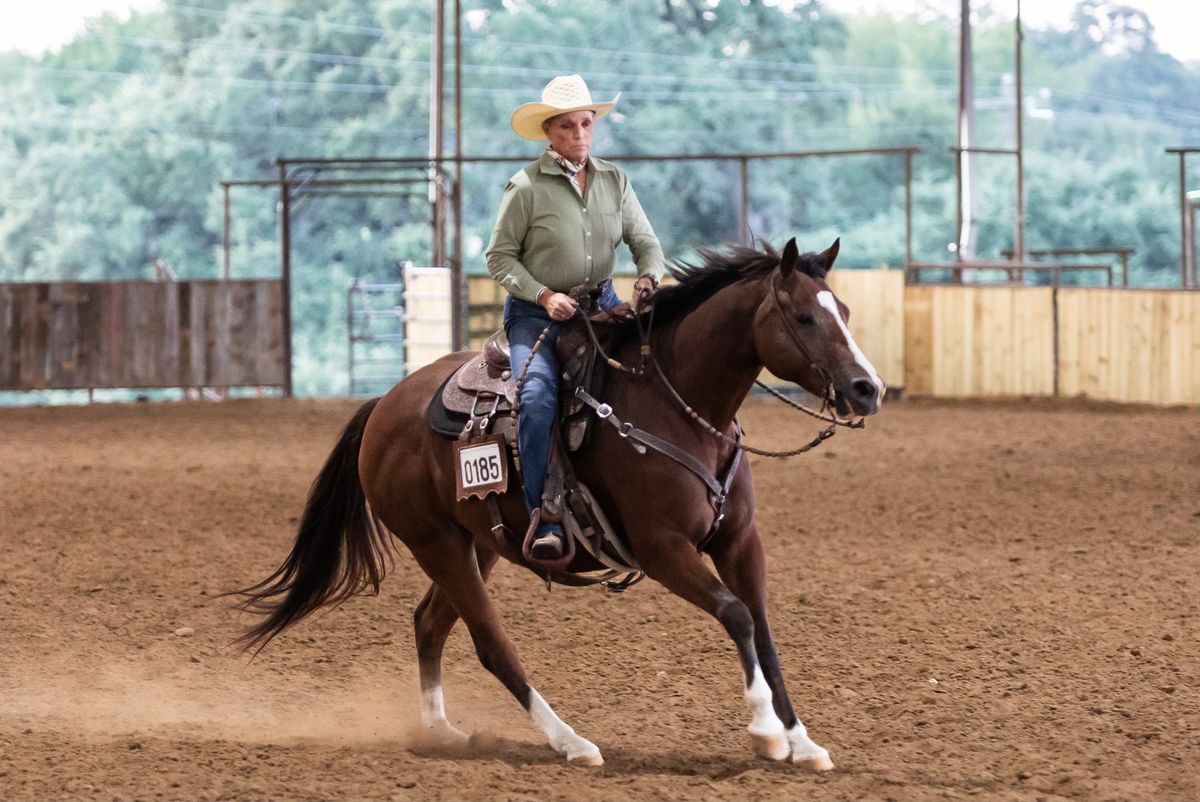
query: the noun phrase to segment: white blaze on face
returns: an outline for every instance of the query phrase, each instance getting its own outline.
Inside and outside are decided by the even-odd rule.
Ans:
[[[831,291],[824,290],[817,293],[818,303],[829,312],[837,323],[856,361],[866,372],[876,387],[877,395],[877,403],[882,403],[886,386],[871,363],[858,346],[841,316],[835,297]]]

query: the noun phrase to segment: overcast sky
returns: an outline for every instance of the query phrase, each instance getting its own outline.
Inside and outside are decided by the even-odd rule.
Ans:
[[[86,20],[108,10],[126,15],[131,8],[150,8],[161,4],[162,0],[0,0],[0,50],[16,49],[34,54],[62,45],[83,29]],[[1128,4],[1146,11],[1155,27],[1160,48],[1182,60],[1200,60],[1200,3],[1196,0],[1124,0]],[[854,11],[860,9],[903,11],[931,7],[956,13],[958,0],[825,0],[826,5],[840,11]],[[1077,0],[1026,0],[1022,4],[1022,17],[1032,25],[1065,27]],[[993,8],[1002,11],[1010,7],[1015,11],[1017,0],[992,0]],[[767,0],[776,4],[785,5],[795,0]],[[463,5],[469,9],[472,3],[468,0]]]

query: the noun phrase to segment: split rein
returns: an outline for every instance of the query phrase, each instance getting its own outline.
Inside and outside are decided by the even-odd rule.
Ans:
[[[693,409],[670,382],[653,352],[649,340],[654,318],[654,308],[651,304],[647,325],[642,326],[642,316],[635,313],[635,320],[641,341],[639,366],[632,369],[607,353],[600,342],[587,311],[591,300],[587,293],[572,291],[571,295],[580,303],[575,313],[582,315],[591,342],[608,366],[632,377],[643,378],[648,374],[647,363],[651,365],[669,393],[685,414],[706,431],[739,451],[770,458],[786,458],[803,454],[815,448],[834,435],[838,426],[858,429],[865,428],[865,419],[848,420],[840,418],[829,408],[833,393],[831,377],[814,359],[781,304],[773,275],[770,284],[770,293],[790,338],[813,367],[826,380],[820,410],[810,409],[757,379],[755,383],[774,397],[796,410],[829,424],[810,441],[794,449],[779,451],[761,449],[742,442],[740,429],[733,438],[720,430]],[[553,323],[546,326],[535,343],[518,379],[516,390],[517,403],[511,413],[515,419],[521,391],[536,353],[543,345]]]

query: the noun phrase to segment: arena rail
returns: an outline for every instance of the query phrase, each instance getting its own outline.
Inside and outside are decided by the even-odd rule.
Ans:
[[[952,398],[1065,397],[1163,405],[1200,405],[1200,291],[1112,288],[929,285],[906,285],[902,270],[833,270],[829,283],[852,311],[849,328],[890,387],[903,388],[908,395]],[[503,291],[488,276],[472,276],[469,281],[471,337],[474,344],[500,326]],[[629,298],[633,276],[616,278],[618,293]]]
[[[224,388],[242,386],[283,387],[285,380],[281,281],[271,280],[135,281],[0,283],[0,391],[119,388]]]

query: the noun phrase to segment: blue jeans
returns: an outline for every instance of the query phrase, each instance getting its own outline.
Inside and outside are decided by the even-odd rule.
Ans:
[[[531,364],[519,399],[518,438],[525,502],[530,513],[540,507],[545,482],[552,431],[558,412],[559,367],[556,352],[556,342],[563,324],[553,321],[541,305],[510,296],[504,302],[504,328],[509,341],[513,375],[519,377],[529,359],[533,346],[548,324],[550,329]],[[610,281],[605,281],[597,306],[607,310],[620,303]]]

